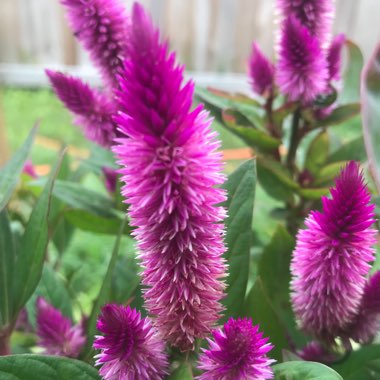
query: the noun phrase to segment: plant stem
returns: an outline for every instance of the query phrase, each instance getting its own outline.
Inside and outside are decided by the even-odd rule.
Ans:
[[[0,356],[10,355],[11,351],[10,350],[10,335],[7,330],[2,332],[0,332]]]
[[[286,162],[287,165],[292,174],[294,174],[296,153],[299,141],[299,132],[300,118],[301,114],[300,107],[298,107],[294,113],[293,116],[291,133],[289,149]]]

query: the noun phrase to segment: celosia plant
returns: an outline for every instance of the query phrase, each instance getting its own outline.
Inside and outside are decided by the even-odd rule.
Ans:
[[[108,149],[91,146],[91,156],[79,162],[67,156],[44,177],[45,166],[35,171],[27,161],[35,131],[0,173],[0,377],[24,380],[38,379],[173,380],[357,379],[380,378],[380,371],[375,364],[380,352],[377,342],[380,328],[380,273],[376,253],[378,241],[379,194],[375,193],[380,164],[376,153],[380,80],[380,48],[363,73],[362,104],[365,138],[370,158],[368,162],[359,128],[358,68],[362,62],[359,48],[342,34],[332,38],[333,0],[277,0],[279,23],[275,59],[264,55],[256,41],[247,60],[250,95],[195,88],[193,81],[184,81],[184,69],[141,4],[134,4],[129,15],[116,0],[62,0],[71,29],[99,70],[105,88],[93,89],[76,77],[46,70],[54,91],[82,128],[86,137]],[[228,147],[231,132],[248,144],[253,157],[238,167],[233,163],[223,166],[221,147]],[[112,255],[103,233],[116,236]],[[105,181],[105,189],[97,191],[96,175]],[[342,65],[342,49],[348,51],[348,60]],[[221,142],[217,130],[226,128]],[[206,107],[219,123],[213,124]],[[117,172],[122,176],[122,189],[117,180]],[[81,246],[84,236],[93,240]]]

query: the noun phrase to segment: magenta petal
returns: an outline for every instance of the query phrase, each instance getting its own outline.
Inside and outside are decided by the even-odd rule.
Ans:
[[[251,86],[253,91],[260,95],[263,95],[272,91],[274,76],[274,69],[273,65],[269,60],[261,51],[257,43],[253,43],[252,47],[251,54],[249,61],[249,70]]]
[[[274,361],[267,357],[267,353],[274,347],[268,343],[268,338],[263,338],[263,334],[258,331],[259,326],[253,326],[251,319],[236,319],[231,318],[222,328],[213,331],[213,339],[209,339],[209,348],[203,350],[198,363],[198,368],[205,372],[197,378],[200,380],[218,380],[241,379],[251,379],[264,380],[273,378],[273,372],[270,366]]]
[[[102,312],[98,320],[97,328],[104,336],[97,336],[93,345],[96,350],[101,350],[100,354],[96,355],[96,365],[102,365],[99,371],[100,375],[106,380],[124,379],[127,380],[162,380],[167,373],[168,362],[163,341],[158,336],[157,331],[152,327],[148,318],[142,318],[139,312],[127,306],[108,304],[102,308]]]
[[[341,56],[343,47],[346,41],[346,38],[344,34],[338,34],[333,40],[329,48],[327,57],[329,73],[329,80],[339,80],[340,78],[341,62],[342,58]]]
[[[347,330],[347,334],[356,341],[362,344],[368,344],[372,342],[376,335],[380,330],[380,271],[377,271],[368,281],[366,285],[360,307],[360,311],[355,321]]]
[[[49,304],[40,296],[37,300],[37,328],[38,344],[45,349],[46,354],[72,357],[74,358],[78,357],[84,344],[86,339],[83,330],[79,325],[73,326],[70,320],[62,315],[62,313]]]
[[[182,350],[192,349],[196,338],[202,338],[206,336],[218,319],[223,308],[220,302],[225,285],[221,279],[225,276],[225,265],[222,256],[225,250],[223,239],[225,210],[217,205],[225,200],[225,192],[217,186],[223,182],[221,155],[217,150],[220,144],[210,126],[211,121],[201,105],[191,111],[194,84],[190,82],[183,84],[183,67],[177,66],[174,53],[168,53],[167,44],[160,42],[159,31],[155,29],[150,18],[140,5],[134,4],[129,41],[129,57],[125,63],[125,69],[119,80],[121,89],[117,94],[120,112],[116,119],[120,131],[129,138],[118,139],[118,145],[113,148],[121,168],[123,185],[122,193],[129,205],[129,213],[138,245],[143,270],[142,281],[146,288],[144,295],[146,308],[155,319],[155,323],[162,337]]]
[[[307,27],[311,34],[313,36],[317,37],[321,45],[325,46],[328,41],[330,36],[332,23],[334,14],[334,5],[333,0],[277,0],[277,5],[280,11],[282,18],[285,19],[293,15],[298,19],[303,26]]]
[[[311,35],[307,28],[302,25],[294,15],[285,20],[281,32],[279,51],[279,59],[276,69],[277,73],[276,77],[277,83],[283,93],[288,95],[289,99],[293,101],[300,100],[305,103],[312,101],[326,90],[328,77],[327,62],[324,54],[317,39]]]
[[[305,221],[306,229],[299,231],[291,265],[292,280],[291,284],[293,307],[300,327],[309,333],[328,342],[341,335],[353,322],[358,314],[368,275],[374,256],[373,246],[376,241],[376,230],[371,228],[374,222],[374,205],[370,204],[370,194],[365,184],[358,163],[350,162],[341,172],[337,179],[335,188],[331,189],[332,199],[323,198],[323,212],[312,212]]]
[[[114,111],[114,106],[105,96],[90,87],[79,79],[62,73],[49,70],[45,70],[56,94],[68,110],[72,112],[75,117],[75,123],[82,127],[87,138],[103,146],[108,147],[110,146],[115,136],[115,127],[112,121],[111,116]]]
[[[127,16],[124,8],[118,0],[61,0],[61,2],[66,8],[68,21],[76,37],[79,41],[89,53],[92,60],[99,70],[110,89],[118,87],[117,76],[121,71],[122,67],[122,62],[126,55]]]

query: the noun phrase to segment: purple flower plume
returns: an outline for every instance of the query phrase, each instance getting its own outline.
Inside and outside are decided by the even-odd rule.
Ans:
[[[251,55],[249,61],[249,70],[250,80],[253,91],[260,95],[263,95],[272,91],[273,84],[274,70],[273,64],[270,61],[261,51],[257,43],[253,43],[252,48]]]
[[[279,59],[277,67],[277,82],[282,92],[288,96],[291,101],[301,100],[305,103],[309,102],[315,99],[317,95],[323,93],[326,89],[328,74],[326,59],[317,39],[311,35],[307,28],[302,25],[293,15],[284,22],[281,33],[279,49]]]
[[[71,357],[75,358],[78,357],[84,344],[86,339],[82,328],[78,325],[73,326],[70,320],[63,316],[61,312],[48,303],[40,296],[37,300],[37,333],[39,346],[43,347],[47,355],[55,355]]]
[[[230,318],[222,329],[213,330],[213,339],[208,339],[209,345],[209,349],[203,349],[203,353],[200,355],[198,368],[205,372],[197,378],[200,380],[224,380],[241,379],[264,380],[273,378],[273,373],[270,365],[275,361],[268,358],[267,353],[274,347],[268,343],[268,338],[263,338],[263,334],[259,330],[259,326],[253,326],[251,319],[236,319]]]
[[[129,212],[137,241],[143,268],[142,282],[147,288],[144,295],[146,308],[155,318],[155,324],[162,336],[172,344],[185,351],[193,348],[195,338],[205,337],[217,320],[222,309],[220,302],[225,285],[221,278],[225,276],[225,265],[222,257],[225,247],[223,242],[225,209],[217,205],[225,200],[225,192],[216,186],[223,182],[221,154],[215,150],[221,145],[210,128],[211,121],[201,105],[191,111],[194,84],[190,82],[183,85],[183,67],[176,66],[174,53],[169,54],[167,44],[159,41],[159,33],[140,5],[134,4],[129,40],[129,58],[125,63],[125,70],[120,79],[121,89],[118,93],[119,107],[121,111],[116,119],[120,129],[128,138],[118,139],[119,145],[114,147],[121,168],[122,180],[125,184],[121,192],[130,205]]]
[[[278,0],[278,8],[284,20],[292,15],[296,17],[300,22],[304,26],[310,31],[311,35],[317,37],[320,43],[323,45],[327,44],[330,35],[334,12],[334,7],[333,0]]]
[[[347,329],[347,334],[356,341],[362,344],[366,344],[371,343],[380,329],[380,271],[377,271],[368,281],[366,285],[356,321]]]
[[[114,169],[109,167],[103,167],[102,170],[104,177],[105,182],[105,186],[108,192],[112,193],[116,192],[118,179],[117,170]]]
[[[95,356],[97,360],[95,365],[102,365],[99,371],[100,375],[106,380],[161,380],[167,373],[168,362],[164,349],[164,344],[151,324],[148,318],[142,318],[139,312],[127,306],[108,304],[102,308],[102,311],[97,323],[97,328],[104,336],[97,336],[93,345],[96,350],[101,350],[101,353]]]
[[[121,72],[123,59],[125,58],[126,54],[127,16],[124,7],[116,0],[61,0],[61,3],[66,7],[68,20],[71,28],[79,41],[89,53],[91,59],[100,71],[105,82],[111,89],[117,87],[117,75]]]
[[[377,231],[370,227],[374,222],[374,205],[370,204],[370,194],[363,181],[363,176],[357,163],[351,161],[341,172],[337,179],[335,188],[331,189],[331,199],[322,197],[323,212],[312,212],[305,221],[306,229],[299,231],[291,265],[292,280],[291,284],[293,307],[300,326],[304,330],[329,343],[354,321],[359,309],[366,284],[371,262],[374,258],[374,250],[372,246],[376,241],[375,236]]]
[[[111,116],[114,111],[114,105],[103,95],[99,92],[91,88],[79,79],[62,73],[49,70],[45,70],[48,77],[57,96],[67,108],[72,112],[75,117],[74,123],[82,127],[87,138],[105,147],[109,147],[115,136],[116,129],[111,118]]]
[[[325,363],[331,363],[337,359],[337,355],[333,353],[328,351],[326,347],[325,347],[320,343],[316,341],[311,341],[301,350],[297,351],[297,355],[306,361],[309,361]]]
[[[335,36],[330,46],[328,51],[327,58],[329,74],[329,80],[340,80],[341,61],[341,57],[342,49],[346,41],[346,38],[344,34],[340,34]]]

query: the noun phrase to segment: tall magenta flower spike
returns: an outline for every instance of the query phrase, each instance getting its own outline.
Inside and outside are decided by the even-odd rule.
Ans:
[[[222,256],[225,250],[223,239],[225,210],[217,205],[225,200],[225,191],[214,186],[223,184],[221,153],[216,151],[221,145],[210,128],[211,121],[201,105],[191,111],[194,84],[190,82],[183,85],[183,67],[176,66],[174,53],[169,54],[167,44],[159,41],[159,31],[155,29],[150,18],[139,4],[135,4],[133,9],[129,43],[130,58],[126,60],[124,73],[120,78],[121,89],[118,94],[120,112],[116,119],[120,130],[129,138],[119,139],[114,149],[121,167],[122,180],[125,184],[121,192],[130,205],[129,212],[137,241],[143,268],[142,282],[147,287],[144,295],[146,308],[155,318],[155,323],[161,334],[171,344],[185,351],[193,348],[195,339],[205,337],[218,319],[222,308],[220,303],[225,285],[221,278],[225,276],[225,265]]]
[[[342,59],[341,56],[343,47],[346,41],[346,38],[344,34],[340,34],[335,36],[329,48],[327,56],[329,75],[329,80],[340,80],[341,63]]]
[[[250,319],[236,319],[230,318],[222,329],[218,329],[213,332],[213,339],[208,339],[209,345],[209,349],[203,349],[203,353],[200,355],[198,368],[205,372],[197,378],[200,380],[226,380],[239,379],[262,380],[273,378],[273,372],[270,365],[275,361],[267,357],[267,353],[274,347],[268,343],[268,338],[263,338],[263,334],[259,330],[259,326],[253,326]]]
[[[299,22],[299,20],[292,15],[286,20],[282,26],[279,49],[279,58],[277,66],[277,83],[283,93],[287,95],[291,101],[301,100],[305,103],[312,101],[320,94],[326,90],[328,75],[327,62],[324,54],[320,47],[318,40],[310,34],[309,30]]]
[[[354,320],[359,311],[361,301],[367,281],[366,277],[370,269],[370,262],[374,260],[374,251],[372,247],[375,242],[376,230],[371,228],[374,221],[374,205],[370,204],[370,194],[363,180],[363,176],[357,163],[351,161],[341,172],[336,181],[335,188],[331,189],[331,199],[322,197],[323,208],[322,212],[313,211],[305,221],[306,229],[299,231],[291,265],[292,280],[291,282],[293,307],[301,329],[329,343],[343,332]]]
[[[91,59],[99,70],[106,84],[111,89],[118,87],[117,76],[122,70],[122,65],[123,61],[126,56],[126,40],[128,20],[124,7],[120,4],[118,0],[61,0],[67,11],[67,16],[70,26],[78,40],[89,53]]]
[[[107,99],[104,95],[85,84],[80,79],[50,70],[45,70],[48,77],[55,92],[67,109],[71,111],[75,118],[73,122],[82,128],[87,138],[103,146],[108,147],[110,146],[116,134],[116,128],[112,120],[111,116],[114,111],[114,104]]]
[[[249,69],[250,81],[252,89],[256,94],[262,95],[270,93],[272,90],[274,79],[274,69],[273,65],[270,61],[261,51],[257,43],[253,43],[252,48],[251,55],[249,61]]]
[[[292,15],[294,15],[300,22],[303,25],[310,31],[311,35],[317,37],[322,46],[327,44],[330,36],[334,13],[334,4],[333,0],[278,0],[277,6],[283,19],[285,19]]]
[[[100,375],[106,380],[162,380],[167,373],[168,364],[167,357],[164,351],[164,344],[151,324],[148,318],[142,318],[139,312],[127,306],[108,304],[102,308],[102,312],[98,320],[97,328],[104,336],[97,336],[93,345],[96,350],[101,350],[101,353],[95,356],[97,360],[95,365],[102,365],[99,371]]]
[[[75,358],[78,357],[84,344],[86,339],[82,328],[78,325],[73,326],[70,320],[63,316],[61,312],[48,303],[40,296],[37,300],[37,333],[39,346],[43,347],[47,355],[55,355],[71,357]]]
[[[359,343],[363,344],[367,344],[372,342],[376,335],[380,330],[380,271],[378,271],[369,279],[365,288],[363,297],[361,302],[359,314],[357,316],[356,320],[347,330],[347,335]]]

